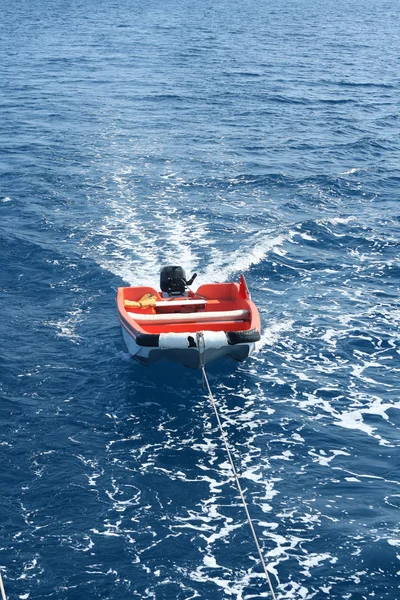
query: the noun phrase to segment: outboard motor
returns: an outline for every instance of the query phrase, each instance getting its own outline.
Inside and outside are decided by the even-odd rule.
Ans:
[[[186,279],[186,275],[184,269],[179,266],[167,266],[162,268],[160,275],[160,287],[164,297],[182,296],[186,295],[186,290],[187,286],[192,284],[197,274],[194,274],[188,282]]]

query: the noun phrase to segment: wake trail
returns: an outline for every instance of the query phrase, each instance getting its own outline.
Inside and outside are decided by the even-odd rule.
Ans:
[[[158,285],[158,273],[165,264],[181,264],[188,274],[197,271],[199,285],[203,283],[227,281],[238,273],[248,271],[252,266],[262,263],[272,251],[284,252],[281,246],[290,239],[290,233],[263,232],[249,236],[241,243],[238,231],[238,243],[240,247],[231,252],[232,233],[217,234],[213,229],[212,215],[199,215],[195,206],[192,210],[185,208],[187,214],[182,214],[181,206],[188,206],[187,197],[176,188],[175,182],[170,184],[160,192],[155,193],[144,202],[140,200],[134,186],[126,178],[126,171],[113,175],[113,185],[118,188],[112,199],[103,201],[101,223],[84,224],[84,234],[81,242],[90,257],[104,269],[120,277],[129,285]]]

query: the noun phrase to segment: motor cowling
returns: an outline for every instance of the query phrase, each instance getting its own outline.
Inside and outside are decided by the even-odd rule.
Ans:
[[[160,273],[160,287],[161,291],[171,296],[180,296],[185,294],[187,284],[186,280],[186,276],[185,272],[183,268],[179,266],[167,266],[163,267]]]

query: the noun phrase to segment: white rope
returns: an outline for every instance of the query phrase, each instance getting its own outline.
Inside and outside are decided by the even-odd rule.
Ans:
[[[225,447],[233,474],[242,502],[253,537],[255,542],[260,559],[269,587],[271,594],[273,600],[276,600],[276,596],[272,584],[267,568],[255,530],[244,495],[239,478],[236,470],[228,443],[226,435],[224,431],[218,409],[210,387],[207,375],[205,371],[204,361],[205,345],[204,338],[200,331],[197,335],[198,346],[200,357],[200,365],[202,372],[203,380],[206,384],[210,400],[214,410],[220,431]]]
[[[5,590],[4,589],[1,573],[0,574],[0,589],[2,600],[6,600]]]

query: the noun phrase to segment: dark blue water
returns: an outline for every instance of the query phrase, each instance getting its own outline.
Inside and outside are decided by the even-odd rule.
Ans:
[[[221,361],[208,369],[278,599],[396,599],[400,597],[399,354],[400,15],[395,0],[238,2],[136,1],[1,1],[0,83],[1,388],[0,419],[1,472],[0,565],[10,599],[210,600],[268,598],[268,592],[199,373],[165,363],[146,369],[132,362],[123,343],[114,303],[117,286],[157,281],[161,266],[178,262],[202,281],[229,281],[243,271],[263,319],[263,338],[257,353],[243,365]]]

